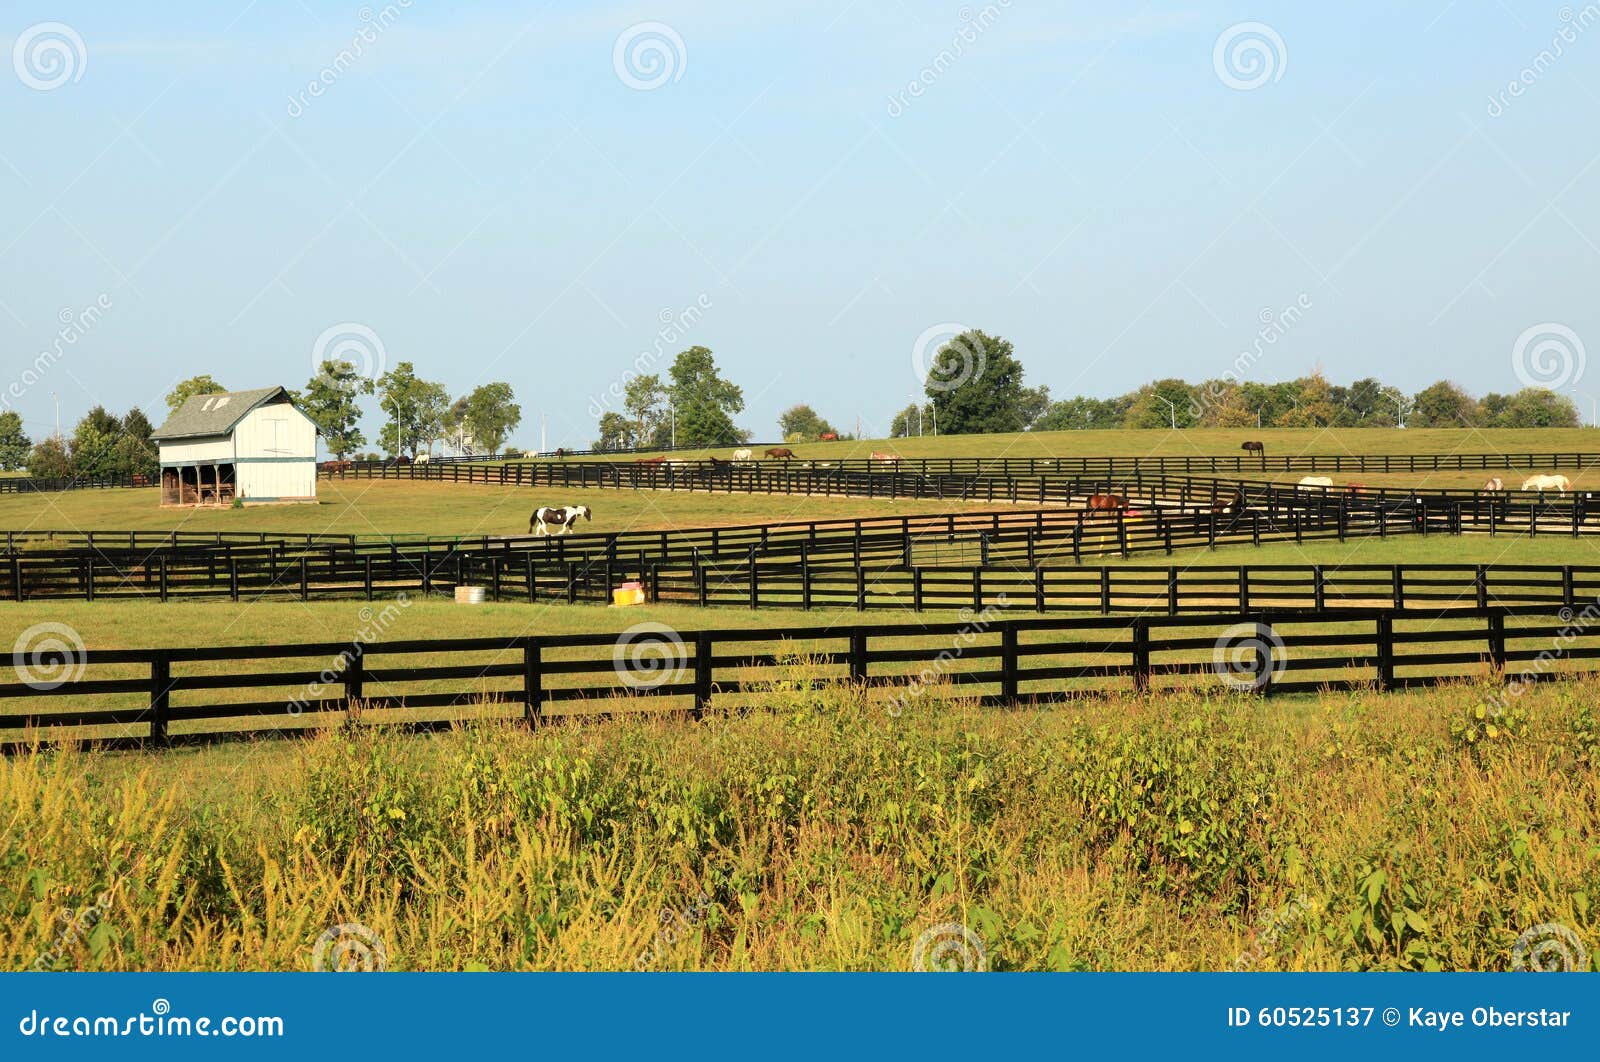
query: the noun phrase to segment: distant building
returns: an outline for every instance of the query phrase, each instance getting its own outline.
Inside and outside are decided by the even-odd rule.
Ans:
[[[195,396],[188,399],[152,436],[159,446],[161,473],[161,502],[162,506],[231,505],[236,497],[246,502],[315,502],[317,429],[311,419],[296,407],[283,386],[262,389]]]

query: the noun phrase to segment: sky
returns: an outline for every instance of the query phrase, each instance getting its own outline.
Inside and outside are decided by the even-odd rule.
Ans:
[[[1245,362],[1241,378],[1273,382],[1321,369],[1337,383],[1372,374],[1412,392],[1444,376],[1479,394],[1541,383],[1573,394],[1587,415],[1600,380],[1584,359],[1600,352],[1600,7],[1516,3],[1178,4],[669,0],[641,5],[229,0],[151,4],[0,0],[0,245],[1,406],[19,410],[36,439],[97,404],[164,415],[162,397],[178,379],[207,372],[232,388],[304,384],[320,351],[340,351],[371,373],[405,360],[458,395],[492,379],[511,383],[524,413],[512,444],[587,447],[609,394],[634,367],[664,371],[677,349],[703,344],[746,396],[739,425],[774,440],[781,410],[806,401],[842,430],[879,435],[920,389],[919,358],[954,328],[975,327],[1012,341],[1029,383],[1056,395],[1121,393],[1159,377],[1213,378]]]

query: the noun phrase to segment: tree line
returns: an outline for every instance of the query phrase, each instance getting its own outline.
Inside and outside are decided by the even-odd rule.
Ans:
[[[387,454],[414,457],[442,442],[462,453],[498,454],[522,417],[510,384],[491,381],[454,400],[442,384],[417,378],[413,363],[404,360],[375,380],[362,377],[351,362],[326,360],[302,390],[289,392],[294,403],[314,422],[327,450],[341,459],[359,453],[367,444],[358,397],[376,395],[381,421],[374,444]],[[155,428],[137,406],[119,418],[98,404],[80,419],[69,437],[52,436],[34,443],[26,434],[20,415],[14,411],[0,412],[0,470],[22,469],[40,479],[143,474],[154,477],[159,467],[158,449],[152,437]],[[207,373],[181,381],[164,397],[170,413],[175,413],[190,397],[227,392],[228,388]]]

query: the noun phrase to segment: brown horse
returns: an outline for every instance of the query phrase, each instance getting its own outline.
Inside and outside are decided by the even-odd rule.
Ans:
[[[1235,489],[1228,495],[1216,499],[1211,506],[1211,512],[1221,514],[1230,514],[1242,511],[1245,506],[1245,499],[1242,491]]]
[[[559,448],[553,453],[554,459],[563,460],[568,457],[572,452],[565,448]]]
[[[665,455],[648,458],[637,458],[634,463],[644,465],[660,465],[666,463],[668,459]]]
[[[820,434],[819,439],[821,441],[835,441],[839,438],[836,432],[825,432]]]
[[[1097,494],[1090,495],[1087,501],[1087,510],[1091,513],[1120,514],[1126,512],[1129,507],[1128,500],[1123,496],[1112,494]]]
[[[1265,457],[1265,447],[1264,442],[1258,441],[1246,441],[1241,444],[1240,449],[1244,451],[1258,453]]]
[[[767,458],[788,460],[796,458],[796,456],[792,449],[784,447],[775,447],[764,450],[764,456]]]

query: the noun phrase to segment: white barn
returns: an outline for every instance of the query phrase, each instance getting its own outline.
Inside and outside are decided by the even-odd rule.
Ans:
[[[283,386],[253,390],[192,396],[151,436],[158,443],[161,471],[161,502],[162,506],[230,505],[236,497],[246,502],[315,502],[317,429],[309,417],[296,407]]]

